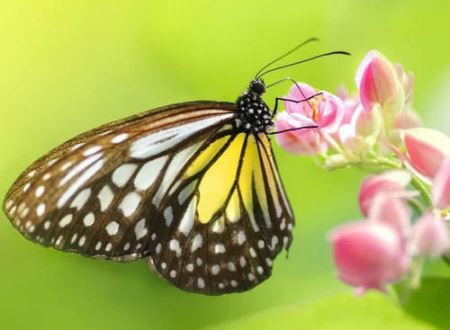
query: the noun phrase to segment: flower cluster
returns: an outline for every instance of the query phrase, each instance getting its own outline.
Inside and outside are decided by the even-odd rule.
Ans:
[[[357,95],[351,95],[342,87],[337,95],[316,89],[304,83],[297,83],[292,86],[286,99],[305,100],[299,103],[285,101],[286,111],[279,114],[275,123],[276,130],[294,129],[314,125],[317,129],[298,129],[277,135],[277,141],[283,148],[292,153],[307,155],[318,158],[327,169],[333,169],[353,166],[373,170],[377,173],[366,178],[361,185],[358,202],[364,219],[345,224],[333,230],[330,235],[335,263],[341,280],[363,292],[368,289],[384,290],[386,285],[408,276],[416,280],[421,276],[417,273],[424,258],[442,256],[450,252],[450,241],[447,221],[450,217],[450,138],[437,130],[422,127],[419,116],[413,111],[412,102],[413,75],[405,71],[401,65],[392,63],[377,51],[370,51],[362,61],[356,74]],[[315,93],[320,95],[309,100]]]

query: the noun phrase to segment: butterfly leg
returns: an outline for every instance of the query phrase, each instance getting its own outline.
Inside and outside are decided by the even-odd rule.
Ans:
[[[289,81],[295,84],[297,88],[300,92],[304,98],[304,99],[300,100],[296,100],[279,97],[276,97],[275,102],[275,104],[273,110],[273,116],[275,116],[278,108],[278,102],[281,101],[294,102],[292,103],[308,102],[309,105],[309,100],[310,100],[322,94],[322,92],[317,93],[309,97],[306,97],[301,88],[299,84],[293,79],[289,77],[286,77],[267,86],[267,88],[269,88],[277,84],[287,81]],[[312,107],[310,103],[311,109]]]
[[[296,100],[280,97],[276,97],[275,100],[275,104],[273,110],[273,116],[275,116],[277,112],[279,101],[283,101],[295,103],[307,102],[312,99],[320,95],[322,95],[322,92],[320,92],[308,97],[303,98],[305,99],[300,100]]]

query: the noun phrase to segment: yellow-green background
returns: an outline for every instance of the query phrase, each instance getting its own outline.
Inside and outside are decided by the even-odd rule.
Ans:
[[[200,99],[234,100],[261,65],[306,38],[316,36],[322,39],[319,44],[310,45],[292,58],[301,58],[323,51],[342,49],[354,53],[351,58],[337,57],[321,60],[268,76],[267,80],[290,76],[333,92],[343,82],[354,90],[354,74],[358,63],[368,49],[378,49],[394,61],[399,61],[416,74],[415,103],[426,124],[436,126],[449,133],[450,52],[449,43],[450,1],[267,1],[100,1],[0,0],[0,191],[2,195],[20,172],[41,154],[76,134],[103,123],[151,108],[180,101]],[[276,147],[279,165],[298,220],[294,243],[288,259],[281,255],[276,262],[272,278],[250,292],[220,297],[208,297],[182,292],[160,280],[148,270],[144,262],[124,264],[96,261],[39,247],[25,240],[9,224],[2,212],[0,219],[0,329],[196,329],[224,324],[226,328],[235,328],[232,322],[244,318],[264,320],[241,328],[362,329],[444,329],[448,324],[448,270],[439,262],[427,269],[428,273],[443,277],[442,301],[431,314],[421,312],[438,298],[405,311],[380,294],[372,294],[358,300],[349,295],[350,289],[336,281],[326,234],[336,224],[359,217],[356,200],[358,185],[364,173],[348,170],[329,174],[316,166],[311,159],[289,155]],[[266,98],[271,104],[274,96],[285,93],[288,85],[273,88]],[[285,311],[277,320],[265,321],[278,310]],[[295,310],[295,318],[285,310]]]

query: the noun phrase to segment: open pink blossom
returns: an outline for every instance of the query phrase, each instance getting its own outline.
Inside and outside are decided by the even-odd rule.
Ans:
[[[376,175],[372,175],[366,178],[361,185],[358,198],[361,211],[363,215],[367,217],[373,200],[376,195],[380,193],[404,193],[406,185],[410,182],[411,176],[408,172],[401,170],[390,170]]]
[[[320,153],[326,151],[327,147],[326,143],[321,138],[317,129],[302,129],[300,130],[294,130],[276,135],[277,143],[281,145],[287,152],[309,155]],[[311,119],[301,114],[294,113],[282,112],[277,117],[275,124],[275,131],[281,131],[296,128],[317,125]]]
[[[379,222],[388,225],[394,229],[404,238],[409,235],[411,228],[411,212],[406,200],[406,197],[404,193],[393,193],[381,192],[376,194],[371,203],[368,216],[369,220]]]
[[[277,131],[293,128],[315,125],[326,134],[331,134],[337,131],[344,114],[344,106],[342,101],[338,97],[327,92],[321,92],[322,94],[307,101],[296,103],[288,101],[284,101],[286,111],[278,116],[275,125]],[[277,135],[276,138],[278,143],[287,150],[295,153],[310,154],[314,154],[325,151],[328,147],[327,143],[323,140],[317,129],[307,129],[303,130],[297,130]],[[317,90],[307,84],[299,83],[298,86],[294,84],[291,88],[286,98],[292,100],[304,100],[317,94]]]
[[[448,229],[444,221],[432,213],[427,213],[422,216],[414,227],[412,239],[412,245],[414,253],[418,255],[437,257],[449,252],[450,252],[450,239]]]
[[[432,188],[432,198],[434,203],[437,208],[443,209],[450,208],[450,155],[446,157],[446,158],[439,169],[434,178]]]
[[[295,113],[303,115],[313,120],[318,125],[320,129],[328,133],[332,133],[336,132],[342,120],[344,113],[344,106],[342,100],[336,96],[326,91],[318,91],[311,86],[303,83],[298,83],[299,89],[296,84],[292,86],[286,98],[296,100],[303,100],[316,94],[319,92],[322,94],[308,101],[296,103],[285,101],[285,107],[288,113],[293,114]]]
[[[380,53],[376,51],[369,51],[365,58],[361,62],[356,75],[356,83],[360,92],[361,103],[366,110],[370,111],[375,104],[380,104],[382,108],[390,112],[399,112],[402,108],[404,101],[403,81],[399,81],[399,74],[396,67]]]
[[[446,156],[450,154],[450,138],[440,131],[428,128],[413,128],[405,130],[403,138],[410,164],[421,174],[431,179],[435,176],[437,172],[440,168]]]
[[[346,224],[333,230],[330,237],[332,243],[334,260],[339,273],[339,278],[348,284],[357,287],[359,293],[363,293],[366,289],[375,289],[384,290],[386,284],[392,282],[399,280],[408,270],[409,266],[409,256],[405,251],[403,241],[399,234],[389,226],[377,222],[361,221]]]

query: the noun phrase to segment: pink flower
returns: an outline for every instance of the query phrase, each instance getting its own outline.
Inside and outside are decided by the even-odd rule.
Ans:
[[[321,91],[322,94],[308,101],[296,103],[286,101],[284,102],[286,110],[290,114],[300,114],[312,119],[320,128],[328,133],[332,133],[336,132],[342,120],[344,113],[344,106],[341,99],[330,93],[325,91]],[[299,83],[300,90],[296,84],[292,86],[286,98],[294,100],[303,100],[318,93],[313,87],[303,83]]]
[[[409,159],[409,161],[413,168],[423,175],[429,178],[433,178],[442,165],[443,162],[446,156],[450,154],[450,138],[443,133],[434,129],[424,128],[413,128],[411,129],[405,130],[403,139]]]
[[[361,62],[356,75],[356,83],[360,92],[361,103],[366,110],[370,111],[375,104],[380,104],[382,108],[391,111],[396,112],[400,111],[404,101],[404,94],[403,87],[405,83],[399,80],[399,76],[398,69],[381,54],[376,51],[369,51],[365,58]]]
[[[432,198],[435,206],[441,209],[445,209],[450,207],[450,155],[447,156],[434,178],[432,188]]]
[[[420,255],[434,257],[438,257],[450,251],[450,241],[448,229],[443,220],[431,213],[427,213],[422,216],[414,227],[412,239],[412,246],[415,254]]]
[[[331,134],[336,132],[342,120],[344,113],[344,106],[342,101],[338,97],[327,92],[322,92],[322,94],[308,101],[296,103],[285,101],[285,107],[287,111],[280,114],[277,118],[275,125],[276,131],[292,128],[315,125],[326,134]],[[323,140],[317,129],[307,129],[303,130],[297,130],[285,133],[279,134],[276,137],[278,143],[287,150],[294,153],[313,154],[326,151],[328,147],[327,143]],[[298,86],[294,84],[285,98],[295,100],[303,100],[318,93],[314,88],[306,84],[299,83]]]
[[[330,236],[333,248],[334,260],[339,273],[339,278],[349,285],[354,286],[358,288],[358,292],[362,293],[368,289],[373,289],[384,290],[386,284],[392,282],[399,280],[408,270],[409,266],[409,256],[405,251],[403,241],[396,231],[385,225],[377,222],[373,222],[363,221],[346,224],[333,230]]]
[[[326,151],[327,147],[326,143],[321,138],[317,129],[306,129],[302,130],[295,130],[278,134],[276,136],[277,143],[281,145],[287,152],[309,155],[311,155]],[[287,112],[282,112],[277,117],[275,124],[275,131],[280,131],[288,129],[316,125],[310,118],[300,114],[290,114]]]
[[[390,170],[377,175],[372,175],[366,178],[361,185],[358,198],[361,211],[363,215],[367,217],[373,200],[376,195],[380,193],[396,193],[398,194],[405,193],[405,188],[412,178],[408,172],[400,170]]]
[[[402,238],[406,238],[409,234],[411,227],[411,212],[407,204],[404,194],[383,192],[376,194],[376,195],[371,204],[368,217],[370,221],[376,221],[387,225],[396,230],[398,234],[400,234]]]

